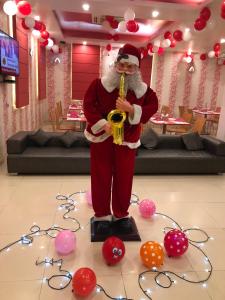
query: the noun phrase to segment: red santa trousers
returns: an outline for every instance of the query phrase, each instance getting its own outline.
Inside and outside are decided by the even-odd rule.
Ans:
[[[114,144],[111,136],[103,142],[91,144],[91,183],[93,207],[96,217],[101,217],[111,215],[111,193],[112,195],[112,207],[113,215],[117,218],[125,217],[129,214],[128,210],[130,203],[131,194],[132,190],[132,186],[136,149],[131,149],[127,146],[122,146]]]

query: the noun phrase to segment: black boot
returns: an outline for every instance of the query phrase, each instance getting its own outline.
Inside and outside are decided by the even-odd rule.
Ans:
[[[111,230],[111,222],[109,221],[96,221],[94,222],[95,228],[95,233],[98,234],[103,235],[108,234]]]
[[[123,218],[118,220],[117,220],[113,222],[114,229],[114,233],[115,232],[119,234],[127,234],[132,233],[132,222],[130,218]]]

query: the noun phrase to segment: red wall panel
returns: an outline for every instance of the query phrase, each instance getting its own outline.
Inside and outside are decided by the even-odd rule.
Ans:
[[[100,46],[95,46],[83,45],[73,44],[72,57],[72,98],[82,100],[86,91],[90,84],[94,79],[99,77],[100,54]]]
[[[39,43],[38,48],[38,82],[39,96],[39,100],[46,99],[46,51],[45,47],[41,47]]]
[[[141,61],[141,68],[140,68],[141,70],[143,81],[147,83],[149,85],[150,85],[151,77],[152,61],[152,56],[148,56],[144,58]]]
[[[15,38],[18,40],[19,44],[19,58],[20,70],[20,74],[16,79],[16,107],[19,108],[26,106],[29,104],[29,65],[28,44],[28,35],[27,31],[24,30],[21,25],[21,20],[15,18],[13,19],[15,31]]]

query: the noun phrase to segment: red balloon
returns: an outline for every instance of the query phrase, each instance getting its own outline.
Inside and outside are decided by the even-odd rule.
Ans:
[[[221,16],[224,20],[225,18],[225,10],[223,11],[221,11]]]
[[[25,21],[25,19],[22,19],[21,23],[22,27],[26,30],[30,29],[30,28],[26,26]]]
[[[19,1],[19,3],[17,5],[18,11],[22,14],[26,16],[32,13],[30,12],[32,11],[30,3],[26,1]]]
[[[207,21],[208,21],[211,15],[211,12],[209,8],[208,7],[204,7],[201,11],[200,14],[200,18],[202,18]]]
[[[106,16],[106,20],[110,23],[114,21],[114,16]]]
[[[119,22],[116,20],[112,20],[110,23],[110,24],[113,29],[117,29],[118,27]]]
[[[225,12],[225,3],[224,1],[221,5],[221,11],[224,12]]]
[[[90,295],[93,290],[95,289],[96,285],[96,276],[94,272],[89,268],[79,268],[73,276],[72,282],[73,292],[75,296],[86,296]]]
[[[166,31],[168,32],[165,32],[164,37],[166,39],[171,39],[172,37],[172,33],[170,31]]]
[[[219,57],[220,51],[215,51],[215,57],[219,58],[217,57]]]
[[[111,44],[107,44],[106,46],[106,50],[109,51],[111,51],[112,47]]]
[[[223,65],[225,65],[225,61],[223,61]]]
[[[120,261],[123,257],[125,253],[125,246],[122,240],[114,236],[110,236],[112,237],[107,238],[103,244],[102,251],[103,256],[105,260],[108,265],[114,265]]]
[[[205,53],[200,55],[200,59],[204,61],[205,59],[206,61],[207,55]]]
[[[205,19],[201,18],[199,18],[195,21],[194,28],[199,31],[203,30],[206,26],[206,22]]]
[[[49,33],[47,31],[43,31],[42,30],[41,35],[42,38],[47,40],[49,37]]]
[[[164,48],[160,47],[159,47],[158,51],[158,55],[162,55],[164,52]]]
[[[221,46],[220,43],[216,43],[214,46],[214,48],[213,48],[215,52],[217,52],[221,50]]]
[[[137,28],[137,24],[134,20],[130,20],[126,23],[126,27],[129,32],[136,32]]]
[[[173,38],[177,41],[182,41],[183,39],[183,34],[181,30],[176,30],[173,34]]]
[[[47,40],[43,42],[40,42],[40,46],[42,47],[46,47],[48,44],[48,40]]]
[[[173,38],[171,41],[171,43],[170,47],[173,48],[176,46],[176,42]]]
[[[116,35],[113,35],[113,39],[114,41],[118,41],[120,38],[118,34],[114,34]]]
[[[17,5],[20,1],[23,1],[21,0],[14,0]]]
[[[43,30],[42,29],[42,22],[35,20],[34,30],[35,29],[39,31]]]
[[[135,32],[138,32],[140,27],[139,28],[139,24],[137,22],[136,26],[137,24]]]
[[[146,47],[147,47],[147,49],[151,51],[153,47],[153,44],[152,43],[148,43]]]
[[[189,243],[187,238],[185,234],[181,231],[177,229],[172,229],[174,230],[171,230],[165,235],[164,240],[164,246],[169,257],[177,257],[182,255],[187,251]]]
[[[113,38],[113,35],[111,34],[107,34],[106,37],[109,41],[110,40]]]
[[[41,31],[46,31],[46,26],[43,22],[42,25]]]
[[[143,57],[147,57],[148,53],[148,49],[144,48],[143,49],[142,51]]]

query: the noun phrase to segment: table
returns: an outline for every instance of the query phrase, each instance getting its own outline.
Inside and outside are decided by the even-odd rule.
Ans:
[[[162,133],[165,134],[166,134],[168,124],[169,125],[183,125],[187,126],[188,125],[192,125],[188,122],[187,122],[180,118],[169,118],[163,119],[160,117],[154,117],[154,116],[150,118],[150,122],[156,125],[162,125]]]
[[[83,113],[84,112],[78,112],[74,110],[69,110],[67,114],[67,121],[70,121],[79,122],[81,132],[82,130],[83,132],[86,126],[86,119]]]
[[[216,116],[220,115],[220,112],[210,110],[204,109],[201,110],[193,109],[193,112],[199,114],[204,115],[204,116],[206,119],[208,115],[215,115],[213,116],[218,115]]]
[[[69,106],[69,110],[82,110],[83,112],[83,106],[75,104],[70,104]]]

